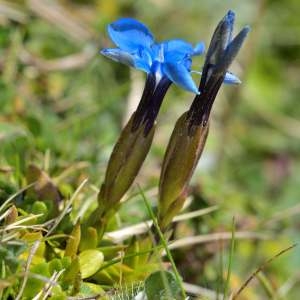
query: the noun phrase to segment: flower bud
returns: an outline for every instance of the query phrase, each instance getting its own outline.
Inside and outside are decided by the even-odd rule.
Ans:
[[[185,197],[186,190],[191,177],[200,157],[205,144],[208,132],[208,126],[197,126],[191,134],[189,126],[189,120],[186,112],[178,120],[172,134],[165,154],[160,177],[159,190],[158,219],[161,226],[165,228],[182,207]]]
[[[200,157],[205,144],[208,133],[208,124],[211,109],[220,88],[223,82],[229,82],[235,84],[241,82],[227,70],[239,51],[250,29],[247,25],[232,39],[235,16],[234,12],[228,11],[224,18],[218,24],[213,34],[206,56],[203,68],[199,89],[200,93],[195,97],[188,112],[184,114],[178,119],[169,142],[162,167],[159,190],[159,212],[158,219],[161,229],[165,231],[175,215],[179,212],[184,203],[189,182]]]
[[[154,136],[155,126],[153,126],[146,136],[144,133],[144,126],[140,126],[137,130],[132,131],[132,123],[134,116],[133,115],[123,130],[114,148],[110,158],[106,172],[105,179],[100,191],[98,199],[100,207],[105,207],[105,209],[113,208],[119,202],[131,185],[140,169],[148,153]]]

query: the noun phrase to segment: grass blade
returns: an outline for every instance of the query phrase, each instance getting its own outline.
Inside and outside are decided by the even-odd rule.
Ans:
[[[232,223],[232,227],[231,232],[232,234],[230,246],[229,260],[228,265],[227,276],[224,288],[223,296],[223,300],[225,300],[227,296],[229,288],[230,282],[231,273],[233,257],[234,253],[235,239],[235,219],[233,216]]]
[[[171,264],[177,283],[180,286],[183,299],[187,298],[183,284],[179,273],[177,269],[174,261],[170,251],[168,247],[168,243],[164,237],[164,236],[160,229],[156,218],[144,194],[141,188],[139,186],[139,189],[150,216],[156,229],[160,239],[165,251],[168,258]]]

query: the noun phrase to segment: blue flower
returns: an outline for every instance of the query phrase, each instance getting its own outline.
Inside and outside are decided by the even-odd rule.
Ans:
[[[108,27],[108,32],[111,39],[118,48],[107,48],[100,51],[103,55],[114,60],[143,71],[154,76],[156,87],[163,78],[165,78],[185,89],[194,93],[199,94],[198,89],[193,80],[190,73],[191,61],[193,56],[202,54],[204,51],[204,43],[199,43],[194,48],[191,44],[179,39],[170,40],[159,43],[156,43],[152,34],[146,26],[139,21],[129,18],[123,18],[111,23]]]
[[[190,119],[190,125],[201,125],[205,126],[208,120],[211,109],[218,92],[222,84],[222,83],[237,84],[241,81],[233,74],[227,71],[232,62],[238,53],[247,35],[250,30],[250,26],[245,26],[234,38],[232,37],[235,17],[234,12],[228,10],[228,12],[218,25],[213,35],[208,49],[206,55],[199,87],[199,90],[201,94],[196,96],[192,104],[187,117]]]

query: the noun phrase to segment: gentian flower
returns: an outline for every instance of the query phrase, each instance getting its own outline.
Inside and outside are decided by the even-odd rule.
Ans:
[[[151,147],[155,129],[155,120],[159,111],[162,101],[171,83],[174,83],[189,91],[199,94],[199,92],[190,74],[190,69],[193,56],[201,54],[204,50],[204,45],[200,43],[194,47],[190,44],[181,40],[171,40],[160,43],[155,42],[152,34],[147,27],[138,21],[128,18],[124,18],[113,23],[108,26],[108,32],[113,42],[116,44],[117,48],[111,49],[103,49],[100,53],[112,59],[143,71],[147,73],[147,77],[144,90],[139,105],[123,129],[117,142],[114,147],[107,166],[105,177],[98,196],[98,207],[89,219],[88,224],[97,227],[98,237],[101,238],[103,234],[111,216],[118,209],[121,199],[130,187],[137,175]]]
[[[208,120],[212,106],[222,83],[237,84],[241,83],[238,77],[227,71],[233,60],[236,56],[242,45],[251,27],[246,26],[233,38],[232,38],[235,16],[234,11],[228,11],[228,12],[218,25],[212,37],[206,56],[204,64],[199,88],[200,94],[195,97],[188,114],[188,118],[190,118],[190,125],[197,125],[201,124],[205,126]]]
[[[223,82],[236,84],[240,82],[236,76],[226,71],[229,67],[239,50],[249,31],[249,26],[244,27],[234,39],[232,36],[235,14],[230,10],[223,19],[219,23],[213,35],[206,55],[199,87],[200,94],[196,96],[188,112],[185,112],[177,121],[169,141],[162,165],[159,187],[158,216],[158,221],[162,231],[166,231],[173,218],[181,209],[185,200],[189,183],[204,148],[209,128],[207,124],[212,106],[219,90]]]
[[[103,55],[114,60],[143,71],[147,73],[147,78],[143,95],[134,117],[132,131],[136,130],[141,124],[145,124],[145,134],[149,131],[153,125],[165,94],[171,83],[174,83],[186,90],[198,94],[200,93],[191,76],[190,71],[193,56],[202,54],[204,51],[204,43],[198,43],[194,48],[191,44],[179,39],[170,40],[159,43],[156,43],[152,34],[145,25],[136,20],[128,18],[122,18],[113,23],[108,26],[108,32],[112,40],[118,48],[108,48],[101,51]]]

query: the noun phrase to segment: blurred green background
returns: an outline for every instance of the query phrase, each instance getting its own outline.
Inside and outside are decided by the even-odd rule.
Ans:
[[[267,234],[270,239],[261,241],[238,241],[234,255],[232,286],[236,288],[264,261],[286,247],[300,240],[300,187],[300,107],[299,103],[300,83],[300,2],[296,0],[227,0],[113,0],[61,1],[30,0],[26,1],[0,1],[0,146],[0,167],[1,191],[18,189],[23,185],[26,166],[32,162],[45,169],[55,178],[61,176],[60,188],[73,190],[87,176],[96,187],[100,185],[110,153],[125,120],[137,104],[143,88],[144,75],[100,56],[99,49],[112,45],[106,33],[107,24],[122,16],[134,17],[148,25],[158,41],[180,37],[192,43],[204,41],[207,46],[215,26],[229,8],[236,12],[236,32],[248,23],[252,30],[231,70],[239,75],[243,83],[239,86],[223,86],[215,103],[208,142],[193,179],[191,194],[194,199],[189,209],[197,209],[216,204],[221,206],[216,213],[179,225],[176,233],[178,237],[230,230],[232,217],[236,216],[236,231],[253,231]],[[193,95],[172,86],[166,97],[158,119],[158,126],[152,150],[137,181],[154,201],[161,163],[167,142],[176,120],[190,105]],[[197,245],[174,252],[177,264],[185,281],[216,289],[222,272],[220,260],[227,261],[226,242]],[[276,260],[265,268],[264,273],[280,299],[300,299],[300,252],[298,247]],[[123,204],[120,214],[123,224],[141,221],[147,217],[140,196]],[[257,280],[253,280],[241,299],[268,299]],[[193,69],[200,70],[203,61],[202,57],[194,59]],[[134,186],[130,192],[133,196],[138,189]],[[200,81],[196,74],[195,81]]]

